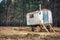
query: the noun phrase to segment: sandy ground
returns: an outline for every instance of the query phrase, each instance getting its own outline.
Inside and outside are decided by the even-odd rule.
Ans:
[[[57,32],[54,33],[54,32],[47,33],[49,32],[31,32],[30,30],[32,30],[28,27],[29,28],[25,27],[26,29],[30,29],[28,30],[30,31],[21,31],[21,29],[24,29],[25,30],[25,29],[21,27],[0,27],[0,40],[60,40],[60,28],[55,28],[53,29]]]

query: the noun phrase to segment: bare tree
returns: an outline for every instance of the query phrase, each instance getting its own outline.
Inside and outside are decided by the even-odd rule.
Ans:
[[[7,5],[7,9],[6,20],[6,25],[10,25],[9,24],[11,21],[11,17],[13,17],[13,15],[11,15],[15,12],[13,12],[14,8],[14,2],[11,0],[10,1],[10,2],[8,6]]]

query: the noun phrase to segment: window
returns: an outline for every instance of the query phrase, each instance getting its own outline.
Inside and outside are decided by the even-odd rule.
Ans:
[[[29,14],[29,18],[33,18],[35,16],[33,14]]]

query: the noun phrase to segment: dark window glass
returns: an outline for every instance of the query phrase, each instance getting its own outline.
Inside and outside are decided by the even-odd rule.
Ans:
[[[35,16],[33,14],[29,14],[29,18],[33,18]]]

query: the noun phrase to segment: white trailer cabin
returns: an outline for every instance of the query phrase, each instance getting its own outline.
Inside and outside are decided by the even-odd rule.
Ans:
[[[30,12],[30,13],[27,13],[27,15],[26,15],[27,25],[38,25],[38,24],[47,24],[47,23],[51,23],[52,24],[52,14],[50,10],[47,10],[48,13],[48,16],[46,17],[46,14],[44,18],[44,15],[43,15],[44,13],[43,13],[43,10],[40,11]],[[47,18],[47,20],[45,20]],[[44,19],[45,18],[45,19]],[[48,20],[48,21],[47,21]]]

